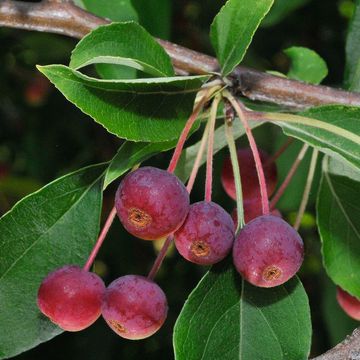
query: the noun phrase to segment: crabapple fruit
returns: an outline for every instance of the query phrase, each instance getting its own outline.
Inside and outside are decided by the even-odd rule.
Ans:
[[[262,215],[262,208],[261,199],[255,199],[252,201],[247,201],[243,203],[244,215],[245,224],[256,218]],[[237,208],[235,207],[232,212],[231,216],[234,222],[235,226],[237,225]],[[278,209],[275,209],[271,210],[271,215],[273,215],[281,218],[282,216],[279,210]]]
[[[174,234],[175,245],[181,255],[186,259],[194,263],[205,265],[215,264],[225,258],[230,251],[232,247],[234,239],[234,224],[229,214],[224,209],[214,202],[201,201],[191,205],[188,215],[183,224]]]
[[[128,174],[120,184],[116,194],[115,201],[116,210],[120,220],[128,232],[139,238],[147,240],[155,240],[166,236],[178,229],[184,221],[189,209],[189,195],[183,183],[174,175],[166,171],[152,167],[142,167]]]
[[[242,149],[238,149],[237,154],[240,170],[242,189],[244,203],[245,202],[253,199],[259,197],[260,191],[260,187],[255,163],[252,152],[250,148],[246,148]],[[268,196],[269,196],[274,192],[277,181],[277,171],[275,162],[269,162],[270,157],[267,153],[260,149],[259,150],[260,158],[262,163],[267,186]],[[226,193],[236,201],[236,194],[233,170],[230,157],[227,157],[224,161],[221,176],[221,182]]]
[[[339,287],[337,287],[337,295],[336,293],[337,300],[342,309],[344,310],[347,315],[354,319],[359,321],[360,319],[360,300],[355,297],[351,295],[347,292]]]
[[[102,307],[102,315],[113,331],[123,338],[135,340],[145,338],[150,336],[160,329],[166,318],[168,309],[167,300],[165,294],[159,286],[151,280],[142,276],[132,275],[128,275],[119,278],[113,281],[106,290]]]
[[[244,279],[254,285],[262,287],[272,287],[280,285],[284,283],[297,273],[302,263],[304,254],[303,241],[297,232],[287,223],[281,218],[271,215],[263,215],[258,217],[246,224],[235,239],[233,250],[233,258],[234,264],[238,272],[242,275]]]
[[[72,265],[66,265],[52,272],[44,279],[39,287],[37,301],[40,311],[61,328],[67,331],[79,331],[85,329],[97,320],[101,313],[101,309],[102,299],[105,291],[105,287],[101,278],[95,274],[84,270],[78,266]]]

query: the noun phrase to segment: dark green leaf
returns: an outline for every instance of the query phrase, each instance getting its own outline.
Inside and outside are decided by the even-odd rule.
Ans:
[[[66,264],[76,264],[83,265],[97,237],[99,229],[99,220],[101,211],[103,174],[105,169],[105,165],[96,165],[78,171],[58,179],[20,201],[14,208],[0,219],[0,354],[0,358],[5,358],[13,356],[55,336],[62,332],[40,313],[36,305],[37,291],[42,279],[51,271]]]
[[[224,76],[228,75],[242,60],[251,42],[252,38],[260,23],[272,6],[274,0],[228,0],[214,19],[211,28],[210,35],[212,44],[214,48]]]
[[[174,331],[174,343],[176,360],[198,360],[202,359],[211,360],[233,360],[237,359],[246,360],[296,360],[307,359],[310,350],[311,332],[311,325],[308,299],[300,281],[296,277],[280,287],[269,289],[255,287],[243,281],[237,273],[232,265],[228,262],[214,267],[203,278],[190,295],[184,306],[176,323]]]
[[[132,5],[131,0],[76,0],[75,3],[79,6],[89,11],[98,16],[107,18],[113,21],[121,22],[124,21],[137,21],[138,17],[137,13]]]
[[[74,2],[79,6],[99,16],[107,18],[117,22],[132,21],[138,22],[138,15],[132,5],[131,0],[78,0]],[[96,64],[95,66],[98,74],[104,79],[125,79],[136,78],[136,69],[119,65],[105,64]]]
[[[318,196],[317,209],[317,216],[318,226],[322,243],[323,260],[327,273],[334,282],[353,295],[360,297],[360,283],[357,278],[360,271],[360,183],[348,177],[336,175],[329,172],[328,158],[325,158],[323,166],[323,175]]]
[[[147,31],[153,35],[162,39],[169,39],[170,35],[172,15],[172,0],[132,0],[132,4],[137,11],[140,21],[141,25],[145,27]]]
[[[115,156],[110,163],[105,176],[104,185],[104,189],[111,183],[126,172],[128,170],[134,166],[148,159],[154,155],[160,152],[168,150],[172,148],[176,145],[176,140],[171,142],[155,143],[146,143],[140,142],[136,143],[132,142],[125,142],[120,148],[118,152]]]
[[[346,87],[353,91],[360,91],[360,44],[359,40],[360,36],[360,0],[356,0],[356,4],[354,14],[350,25],[346,43],[346,62],[345,83]]]
[[[208,77],[204,76],[141,79],[133,80],[118,80],[110,81],[91,78],[84,75],[63,65],[52,65],[39,68],[64,95],[67,99],[73,103],[85,113],[91,116],[94,120],[102,125],[110,132],[122,138],[137,141],[160,142],[172,140],[179,136],[187,118],[192,111],[195,94]]]
[[[150,74],[155,77],[170,76],[174,76],[174,71],[169,57],[161,46],[139,25],[133,22],[127,22],[125,23],[115,23],[98,27],[82,39],[73,50],[70,63],[70,68],[77,69],[92,64],[101,63],[121,65],[125,65]]]
[[[276,0],[273,7],[269,13],[265,18],[261,24],[261,26],[271,26],[275,25],[284,19],[288,16],[294,11],[308,2],[310,0]]]
[[[292,47],[285,50],[284,51],[287,56],[291,59],[291,66],[288,75],[289,78],[304,81],[309,83],[318,84],[326,77],[328,73],[328,69],[326,64],[324,60],[314,51],[307,48],[301,47]]]
[[[101,63],[99,64],[95,64],[96,71],[101,78],[103,79],[107,79],[111,80],[116,79],[133,79],[137,78],[137,73],[138,73],[136,69],[130,67],[119,65],[105,64]]]
[[[299,139],[317,148],[323,152],[342,161],[346,160],[347,162],[355,167],[360,168],[360,128],[359,124],[360,118],[360,107],[351,107],[336,105],[329,105],[310,109],[304,112],[294,116],[290,114],[280,114],[270,113],[268,118],[282,120],[273,122],[281,126],[286,134]]]

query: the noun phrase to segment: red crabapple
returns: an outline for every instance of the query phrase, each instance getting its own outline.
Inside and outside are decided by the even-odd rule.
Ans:
[[[257,173],[255,163],[252,152],[250,148],[246,148],[242,149],[238,149],[237,153],[240,170],[242,188],[243,198],[244,202],[258,198],[260,193],[260,187]],[[267,153],[259,149],[259,152],[263,168],[267,186],[268,196],[269,196],[274,192],[277,181],[277,171],[275,162],[267,163],[270,157]],[[236,201],[236,195],[233,171],[230,157],[227,157],[224,161],[221,176],[222,185],[226,193]]]
[[[233,250],[233,258],[234,264],[238,272],[242,275],[244,279],[254,285],[262,287],[273,287],[283,284],[296,274],[302,264],[304,252],[303,241],[297,232],[287,223],[281,218],[271,215],[263,215],[258,217],[246,224],[235,239]]]
[[[160,329],[166,318],[168,309],[167,300],[165,295],[161,288],[154,282],[142,276],[132,275],[128,275],[119,278],[112,282],[106,290],[102,307],[102,315],[113,331],[123,338],[135,340],[142,339],[150,336]]]
[[[224,259],[231,249],[234,241],[234,225],[230,215],[220,206],[213,202],[202,201],[191,205],[188,215],[183,224],[174,234],[175,244],[180,254],[186,259],[197,264],[208,265],[214,264]]]
[[[262,208],[261,199],[257,199],[252,201],[247,201],[243,203],[244,215],[245,224],[256,218],[262,215]],[[231,216],[234,222],[235,226],[237,225],[237,208],[235,207],[232,212]],[[282,216],[279,210],[278,209],[275,209],[271,210],[271,215],[273,215],[282,218]]]
[[[355,297],[351,295],[347,292],[339,287],[337,287],[337,295],[336,295],[338,303],[345,312],[347,315],[356,320],[360,320],[360,300]]]
[[[174,175],[166,171],[152,167],[143,167],[128,174],[120,184],[116,194],[115,201],[116,210],[120,220],[128,232],[139,238],[147,240],[155,240],[166,236],[178,229],[184,221],[189,209],[189,195],[183,183]]]
[[[40,311],[61,328],[67,331],[79,331],[85,329],[97,320],[101,313],[101,308],[102,300],[105,289],[102,279],[95,274],[84,270],[77,266],[73,265],[67,265],[50,273],[42,282],[38,291],[38,296],[37,301]]]

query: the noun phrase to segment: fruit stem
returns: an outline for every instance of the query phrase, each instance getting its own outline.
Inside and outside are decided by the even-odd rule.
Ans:
[[[203,133],[199,149],[198,150],[195,161],[186,187],[188,192],[191,193],[200,165],[201,161],[203,157],[209,133],[209,123],[207,123]]]
[[[164,259],[166,255],[167,251],[170,246],[172,242],[174,237],[171,233],[166,239],[160,251],[157,256],[153,265],[148,275],[148,279],[153,280],[161,266]]]
[[[212,197],[212,193],[213,171],[213,160],[214,138],[215,126],[218,107],[221,98],[218,94],[214,99],[211,106],[210,114],[208,122],[209,126],[208,142],[207,151],[206,171],[205,190],[205,201],[210,202]]]
[[[304,144],[299,153],[288,173],[288,174],[283,182],[275,194],[270,203],[270,207],[272,211],[273,210],[283,194],[290,182],[297,170],[308,149],[309,145],[305,144]]]
[[[97,241],[96,242],[94,247],[90,254],[88,259],[86,263],[83,268],[85,271],[89,271],[91,266],[97,255],[97,254],[101,247],[103,243],[114,219],[116,214],[116,210],[115,206],[114,206],[109,214],[107,219],[101,232]]]
[[[173,174],[175,170],[183,149],[184,144],[188,136],[190,131],[203,108],[205,104],[209,99],[214,92],[218,90],[219,87],[212,87],[207,90],[203,96],[199,101],[195,107],[192,113],[188,119],[183,129],[179,138],[175,149],[167,170],[169,172]]]
[[[234,176],[235,188],[236,192],[237,214],[237,220],[238,218],[235,234],[237,234],[239,230],[243,227],[244,223],[244,213],[243,204],[242,189],[240,169],[238,161],[237,152],[233,134],[233,121],[228,118],[225,118],[225,133],[228,145],[233,172]]]
[[[318,150],[314,148],[312,155],[310,164],[309,169],[308,177],[307,178],[305,187],[301,203],[298,212],[293,228],[298,231],[302,219],[307,205],[312,185],[316,167],[318,155]]]
[[[288,137],[286,142],[279,148],[272,157],[268,159],[264,166],[268,166],[275,162],[288,148],[294,141],[294,138],[290,137]]]
[[[242,108],[242,104],[236,99],[227,91],[224,91],[224,95],[230,102],[234,108],[239,118],[242,123],[246,133],[254,159],[256,167],[260,187],[262,206],[262,211],[263,215],[267,215],[270,213],[269,206],[268,195],[265,177],[261,160],[257,146],[253,135],[250,127],[248,123],[247,117],[245,112]]]

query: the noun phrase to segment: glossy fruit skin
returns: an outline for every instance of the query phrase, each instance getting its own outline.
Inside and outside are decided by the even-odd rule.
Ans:
[[[258,217],[262,215],[262,207],[261,200],[257,199],[253,201],[249,201],[243,204],[244,208],[244,219],[246,224],[257,217]],[[231,216],[234,222],[235,226],[237,225],[237,208],[235,207],[232,212]],[[271,215],[276,216],[282,218],[282,216],[279,210],[278,209],[274,209],[270,211]]]
[[[175,244],[178,251],[187,260],[197,264],[206,265],[214,264],[225,258],[231,250],[233,244],[235,227],[231,217],[224,209],[214,202],[201,201],[191,205],[188,215],[184,223],[174,234]]]
[[[113,281],[106,290],[102,308],[102,314],[105,320],[112,330],[120,336],[127,339],[136,340],[146,338],[158,331],[166,319],[168,308],[166,296],[160,287],[152,281],[142,276],[132,275],[128,275],[119,278]]]
[[[97,320],[101,313],[101,306],[103,297],[105,290],[105,286],[101,278],[95,274],[84,270],[77,266],[73,265],[67,265],[50,273],[42,282],[39,288],[37,301],[40,311],[61,328],[67,331],[79,331],[85,329]]]
[[[120,184],[115,197],[115,204],[118,216],[126,230],[136,237],[147,240],[156,240],[166,236],[179,228],[183,222],[189,210],[189,195],[184,185],[176,176],[158,168],[150,167],[142,167],[128,174]]]
[[[249,222],[240,232],[235,240],[233,250],[233,261],[237,270],[243,277],[247,281],[256,286],[263,287],[273,287],[283,284],[296,274],[302,264],[304,253],[304,247],[302,239],[299,235],[290,225],[280,218],[272,215],[263,215]]]
[[[240,170],[242,188],[243,198],[243,202],[245,203],[259,197],[260,193],[260,188],[254,159],[250,148],[237,149],[237,153]],[[262,163],[267,186],[268,196],[270,197],[276,188],[277,178],[277,171],[275,162],[268,164],[266,162],[271,158],[267,153],[260,149],[259,150],[260,158]],[[236,200],[236,195],[233,171],[230,157],[227,157],[224,162],[221,174],[221,181],[225,191],[232,199]]]
[[[356,320],[360,321],[360,300],[355,297],[351,295],[347,292],[339,287],[337,287],[337,295],[336,293],[337,300],[342,309],[344,310],[347,315]]]

